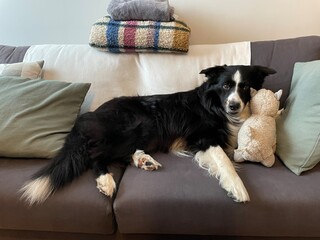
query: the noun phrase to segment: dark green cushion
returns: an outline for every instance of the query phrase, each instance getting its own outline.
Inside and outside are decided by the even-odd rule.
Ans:
[[[62,146],[66,136],[70,131],[80,110],[83,101],[90,86],[90,83],[70,83],[52,80],[32,80],[18,77],[0,76],[0,107],[1,111],[0,120],[0,156],[9,157],[48,158],[53,157]]]

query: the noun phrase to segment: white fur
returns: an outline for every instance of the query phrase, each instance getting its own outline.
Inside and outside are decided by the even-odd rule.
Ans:
[[[170,148],[170,152],[171,152],[175,155],[179,157],[193,157],[194,155],[190,152],[186,150],[186,141],[182,138],[177,138],[173,143]]]
[[[227,115],[229,121],[228,126],[228,130],[229,128],[230,132],[228,140],[228,146],[225,150],[225,151],[229,157],[233,159],[234,149],[236,149],[238,145],[237,139],[238,137],[239,130],[244,122],[245,120],[249,118],[251,114],[249,106],[249,104],[247,104],[244,109],[241,113],[240,116],[231,116]]]
[[[144,153],[144,151],[142,150],[136,150],[136,152],[132,155],[133,165],[144,170],[151,171],[156,170],[161,167],[163,166],[155,160],[149,155]]]
[[[235,88],[233,92],[228,96],[226,103],[227,109],[230,102],[235,102],[240,103],[240,113],[243,110],[244,106],[243,102],[240,97],[238,93],[238,86],[241,81],[241,75],[239,71],[235,71],[237,72],[233,75],[233,79],[235,82]]]
[[[43,177],[27,182],[19,191],[23,193],[22,194],[21,198],[26,200],[29,204],[30,205],[32,205],[36,203],[41,203],[45,201],[53,192],[53,188],[51,184],[50,179],[49,177]]]
[[[234,75],[233,76],[233,80],[236,82],[237,86],[239,82],[240,84],[241,79],[241,75],[238,69]]]
[[[98,188],[100,192],[107,196],[112,197],[116,189],[116,184],[111,174],[108,173],[104,175],[100,175],[96,180],[97,184],[97,188]]]
[[[214,176],[218,179],[221,186],[223,188],[228,192],[228,196],[232,197],[236,202],[245,202],[250,201],[250,199],[247,191],[230,160],[226,154],[220,146],[215,147],[211,146],[205,151],[199,151],[195,156],[196,161],[198,162],[201,167],[207,169],[210,174]]]

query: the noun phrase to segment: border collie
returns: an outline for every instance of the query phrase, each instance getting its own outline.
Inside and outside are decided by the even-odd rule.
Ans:
[[[43,202],[54,192],[80,175],[91,167],[96,175],[97,188],[104,194],[110,197],[114,194],[116,187],[112,174],[108,172],[107,165],[112,162],[117,161],[131,162],[134,166],[146,170],[155,170],[162,166],[148,154],[156,152],[168,152],[191,153],[201,167],[206,169],[219,180],[221,187],[227,191],[228,195],[238,202],[245,202],[250,200],[247,192],[230,159],[236,146],[237,133],[242,123],[249,115],[248,103],[250,99],[250,88],[260,90],[266,76],[274,74],[275,70],[261,66],[223,66],[217,66],[202,70],[199,74],[205,74],[207,80],[200,86],[190,91],[159,95],[124,97],[115,98],[105,103],[93,112],[84,113],[78,117],[62,148],[52,162],[39,171],[21,188],[22,196],[30,205]]]

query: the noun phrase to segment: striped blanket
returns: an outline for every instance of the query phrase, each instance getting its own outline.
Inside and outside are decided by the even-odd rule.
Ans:
[[[94,23],[91,30],[89,42],[90,46],[103,50],[117,53],[124,52],[167,52],[184,53],[188,52],[189,46],[189,41],[190,29],[184,22],[176,20],[168,22],[144,21],[115,21],[109,16],[105,16]]]

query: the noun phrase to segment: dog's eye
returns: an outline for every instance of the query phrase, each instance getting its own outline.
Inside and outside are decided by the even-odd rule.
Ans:
[[[223,87],[223,89],[228,90],[230,89],[230,84],[224,84]]]

